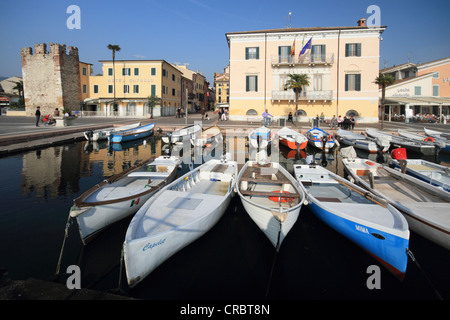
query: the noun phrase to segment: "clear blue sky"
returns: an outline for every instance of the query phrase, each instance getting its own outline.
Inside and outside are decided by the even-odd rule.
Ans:
[[[200,70],[212,84],[214,72],[221,72],[228,63],[228,48],[225,36],[226,32],[256,30],[286,27],[289,22],[288,15],[292,11],[291,22],[292,27],[341,26],[354,26],[359,18],[371,16],[366,11],[369,5],[378,5],[381,10],[381,24],[388,26],[382,37],[380,67],[396,65],[407,62],[409,57],[412,62],[425,62],[450,56],[450,0],[388,0],[324,0],[316,1],[294,0],[229,0],[225,1],[211,0],[88,0],[1,0],[2,16],[0,20],[0,76],[21,76],[20,48],[32,46],[37,43],[61,43],[79,48],[80,60],[94,64],[94,73],[101,73],[101,65],[98,60],[111,59],[111,51],[106,48],[108,44],[118,44],[122,49],[117,55],[117,59],[163,59],[169,62],[188,63],[191,70]],[[69,30],[65,24],[70,15],[66,13],[68,5],[78,5],[81,11],[81,30]]]

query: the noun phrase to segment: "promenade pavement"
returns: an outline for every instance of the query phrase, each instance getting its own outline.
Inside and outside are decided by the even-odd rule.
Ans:
[[[223,129],[246,129],[259,127],[261,124],[257,122],[250,123],[246,121],[236,121],[232,120],[220,121],[217,114],[209,113],[211,119],[202,121],[202,115],[197,113],[195,114],[188,114],[188,119],[184,118],[176,118],[175,116],[165,117],[159,117],[154,119],[106,117],[102,118],[92,117],[79,117],[72,121],[72,125],[64,127],[46,126],[42,123],[36,128],[34,117],[22,117],[0,116],[0,155],[36,148],[57,143],[63,143],[75,140],[84,139],[83,132],[87,130],[92,130],[124,125],[139,122],[143,124],[155,122],[155,130],[159,128],[163,131],[172,131],[197,121],[201,121],[204,128],[216,125]],[[392,122],[384,121],[384,131],[395,132],[399,129],[406,129],[418,132],[423,132],[423,127],[450,133],[450,124],[418,123],[411,123],[407,124],[399,122]],[[307,122],[293,123],[287,121],[286,125],[303,133],[311,128],[311,123]],[[367,128],[381,129],[381,123],[362,123],[355,126],[355,132],[362,132]],[[329,130],[327,123],[319,126],[332,133],[336,130]],[[273,121],[270,128],[280,128],[277,121]]]

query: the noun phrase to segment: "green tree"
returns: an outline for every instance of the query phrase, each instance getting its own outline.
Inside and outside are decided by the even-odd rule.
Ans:
[[[161,100],[161,98],[152,95],[152,96],[147,97],[148,107],[149,105],[150,111],[150,119],[153,119],[153,110],[155,106],[160,104]]]
[[[386,87],[394,83],[395,79],[395,78],[389,75],[380,74],[375,80],[374,83],[378,85],[382,90],[381,107],[381,129],[384,129],[384,124],[385,104],[385,91]]]
[[[300,96],[304,86],[309,86],[310,84],[309,80],[309,76],[305,74],[288,74],[289,78],[286,83],[286,85],[285,85],[287,89],[292,89],[295,93],[295,97],[296,105],[295,116],[297,120],[298,107],[298,100]]]
[[[120,51],[121,49],[119,45],[116,45],[108,44],[107,48],[110,50],[112,50],[113,70],[113,91],[114,96],[113,105],[115,104],[116,100],[116,94],[115,87],[116,89],[115,76],[115,53]]]

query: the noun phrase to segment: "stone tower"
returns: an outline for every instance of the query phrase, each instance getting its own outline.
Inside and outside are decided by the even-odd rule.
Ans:
[[[69,53],[66,52],[66,45],[62,44],[49,43],[49,53],[46,44],[36,44],[34,48],[34,55],[31,47],[21,48],[22,72],[27,115],[34,115],[37,106],[40,106],[41,114],[53,114],[55,108],[64,109],[71,111],[80,109],[81,97],[78,48],[69,46]]]

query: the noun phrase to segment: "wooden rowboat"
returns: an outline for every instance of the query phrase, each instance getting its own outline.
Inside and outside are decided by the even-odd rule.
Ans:
[[[74,204],[70,211],[70,216],[77,221],[81,238],[85,245],[89,241],[99,232],[113,223],[137,212],[140,207],[155,193],[168,183],[174,180],[180,161],[178,158],[172,157],[161,156],[140,163],[96,185],[85,192],[81,196],[74,200]]]
[[[383,165],[364,159],[342,159],[345,169],[350,175],[352,179],[369,191],[385,199],[405,216],[411,230],[436,243],[450,250],[450,193],[439,189],[425,182]]]
[[[128,227],[123,247],[124,259],[128,284],[131,288],[141,281],[164,261],[177,252],[203,235],[215,225],[225,212],[234,193],[234,189],[237,172],[237,162],[213,159],[209,161],[184,175],[165,187],[148,201],[144,205],[136,214]]]
[[[246,211],[259,228],[263,231],[275,248],[278,251],[284,239],[298,218],[305,196],[298,183],[279,163],[271,162],[267,164],[259,164],[254,161],[248,161],[243,167],[240,172],[237,181],[237,190]]]
[[[305,149],[308,143],[308,139],[302,134],[287,127],[284,127],[277,131],[280,141],[280,143],[286,146],[291,149],[295,150],[297,149],[301,150]]]
[[[315,215],[328,225],[368,252],[397,277],[403,280],[406,270],[408,257],[407,252],[409,241],[409,232],[407,222],[400,212],[386,202],[362,188],[320,166],[314,165],[294,165],[294,171],[296,177],[307,196],[308,204]]]

